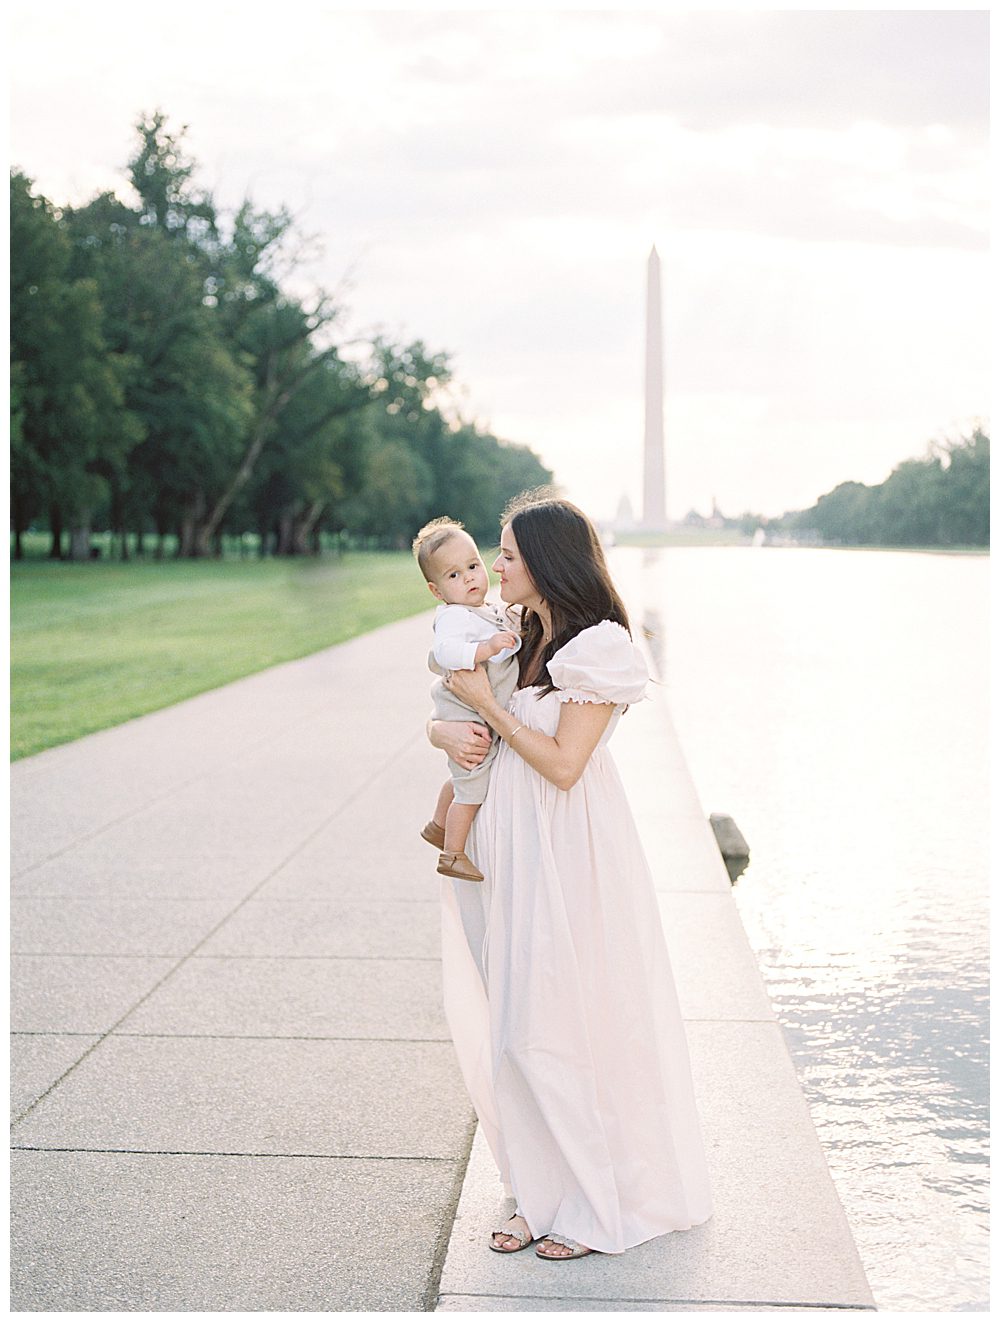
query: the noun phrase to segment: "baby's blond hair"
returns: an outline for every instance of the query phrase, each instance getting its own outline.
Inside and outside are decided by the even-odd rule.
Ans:
[[[412,550],[417,560],[418,565],[426,580],[431,581],[429,570],[431,559],[446,541],[460,531],[464,531],[464,524],[443,515],[427,523],[421,528],[412,544]]]

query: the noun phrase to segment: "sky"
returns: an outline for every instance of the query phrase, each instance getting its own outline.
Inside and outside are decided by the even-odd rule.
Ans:
[[[15,0],[10,29],[11,158],[56,204],[82,203],[104,188],[130,195],[124,176],[139,115],[162,108],[200,166],[198,180],[229,211],[249,195],[258,207],[288,206],[308,241],[297,288],[339,290],[345,341],[377,332],[448,352],[454,373],[450,407],[541,456],[567,495],[600,520],[614,515],[623,496],[641,507],[646,257],[655,242],[663,268],[667,512],[777,513],[806,507],[841,481],[881,482],[900,460],[925,454],[928,442],[965,434],[988,413],[988,11],[523,8],[393,9],[290,0],[274,8],[212,0],[159,7],[105,0],[99,5]]]

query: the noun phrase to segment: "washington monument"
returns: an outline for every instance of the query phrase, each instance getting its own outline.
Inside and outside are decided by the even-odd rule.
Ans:
[[[647,269],[644,472],[642,526],[665,531],[667,525],[664,459],[663,396],[663,361],[660,263],[655,244],[649,255]]]

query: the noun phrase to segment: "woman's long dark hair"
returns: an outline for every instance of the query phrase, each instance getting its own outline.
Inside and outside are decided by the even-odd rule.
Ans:
[[[553,636],[538,656],[544,638],[540,616],[525,608],[522,619],[521,676],[532,672],[538,659],[537,679],[544,695],[555,688],[545,667],[554,654],[581,630],[610,619],[631,632],[626,609],[612,581],[598,534],[588,517],[571,502],[529,491],[512,502],[501,517],[502,525],[510,524],[520,554],[536,589],[550,610]]]

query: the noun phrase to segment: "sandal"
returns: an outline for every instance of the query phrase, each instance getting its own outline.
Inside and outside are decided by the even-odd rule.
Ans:
[[[521,1251],[529,1246],[533,1241],[533,1237],[523,1216],[519,1213],[514,1213],[503,1226],[494,1230],[491,1234],[489,1248],[494,1251],[501,1253],[512,1253]],[[495,1242],[497,1235],[518,1240],[518,1247],[505,1247]],[[517,1228],[512,1227],[510,1223],[519,1219],[525,1227],[523,1231]]]
[[[541,1259],[551,1261],[562,1261],[587,1256],[597,1251],[584,1246],[569,1238],[550,1233],[542,1238],[536,1247],[535,1256]],[[542,1246],[547,1243],[559,1245],[570,1249],[571,1253],[558,1255],[542,1252]]]

